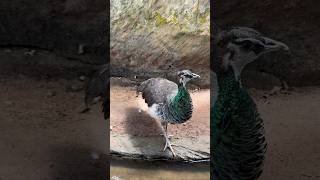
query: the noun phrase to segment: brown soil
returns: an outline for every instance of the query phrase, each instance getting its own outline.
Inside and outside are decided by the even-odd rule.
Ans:
[[[94,108],[90,113],[84,114],[79,113],[84,106],[82,92],[73,93],[65,91],[65,82],[61,80],[55,81],[40,81],[21,76],[21,78],[6,78],[0,77],[0,150],[0,180],[40,180],[77,179],[81,180],[100,179],[106,178],[107,160],[102,154],[105,154],[107,149],[106,122],[103,117],[98,108]]]
[[[280,94],[269,97],[266,101],[263,97],[263,92],[252,92],[259,107],[259,110],[264,120],[265,124],[267,141],[268,141],[268,148],[264,171],[261,180],[268,180],[272,179],[279,180],[315,180],[320,179],[320,146],[319,142],[320,138],[320,113],[319,109],[320,103],[320,88],[311,87],[309,88],[294,89],[290,94]]]

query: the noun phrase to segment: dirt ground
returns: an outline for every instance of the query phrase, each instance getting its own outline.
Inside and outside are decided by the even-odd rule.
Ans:
[[[106,179],[107,160],[104,155],[108,149],[106,133],[106,122],[100,112],[98,107],[94,108],[91,112],[84,114],[79,113],[84,106],[83,101],[83,92],[66,92],[65,84],[65,80],[46,81],[42,81],[20,76],[20,78],[0,78],[0,153],[0,180],[75,180]]]
[[[320,146],[319,142],[320,138],[320,113],[319,109],[320,103],[320,87],[310,87],[306,88],[293,89],[290,94],[280,94],[272,96],[266,99],[262,97],[266,95],[262,92],[256,91],[252,93],[256,99],[257,104],[265,123],[266,135],[268,145],[267,156],[264,171],[261,180],[268,180],[272,179],[277,180],[315,180],[320,179]]]
[[[106,130],[106,122],[99,111],[99,107],[95,107],[92,111],[83,114],[79,113],[83,108],[83,92],[65,92],[65,80],[40,80],[22,76],[14,78],[0,77],[0,84],[0,153],[0,179],[4,180],[69,179],[104,179],[107,159],[101,155],[106,152],[107,143]],[[276,94],[267,97],[264,91],[251,90],[264,120],[267,133],[268,149],[266,162],[262,180],[289,180],[320,179],[320,143],[320,113],[319,109],[320,101],[320,87],[311,87],[309,88],[295,88],[288,94]],[[176,133],[176,127],[170,127],[170,132],[179,136],[191,136],[198,133],[209,133],[202,130],[206,125],[193,125],[191,120],[186,126],[178,126],[184,130]],[[111,131],[119,131],[119,133],[125,133],[124,129],[114,126]],[[188,131],[190,127],[201,129]],[[133,131],[136,135],[144,135]],[[152,133],[151,130],[145,133]]]

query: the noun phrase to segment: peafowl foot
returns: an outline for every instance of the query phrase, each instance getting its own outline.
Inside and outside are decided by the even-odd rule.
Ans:
[[[173,149],[170,141],[170,137],[168,136],[167,129],[167,124],[166,122],[162,122],[161,125],[162,134],[160,135],[164,136],[166,143],[163,149],[163,153],[166,149],[170,148],[169,149],[172,153],[174,158],[176,156]]]
[[[174,151],[172,147],[172,145],[168,137],[166,135],[165,138],[166,142],[164,148],[163,147],[163,152],[167,150],[165,149],[168,149],[169,147],[169,149],[172,153],[173,157],[175,157],[176,156]]]

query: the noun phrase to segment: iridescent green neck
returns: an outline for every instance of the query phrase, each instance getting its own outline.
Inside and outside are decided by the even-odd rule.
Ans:
[[[178,109],[182,109],[182,111],[185,107],[185,103],[189,103],[191,102],[191,98],[190,95],[185,86],[181,85],[178,86],[178,91],[176,95],[173,99],[173,103],[174,107]]]
[[[169,110],[170,108],[171,115],[176,122],[178,123],[182,123],[191,118],[192,114],[192,110],[193,108],[192,104],[192,100],[188,91],[185,86],[179,84],[177,93],[173,98],[170,104]]]
[[[230,94],[230,91],[239,90],[241,87],[240,82],[241,81],[236,79],[238,78],[236,78],[232,68],[227,68],[229,69],[223,72],[219,72],[217,75],[217,79],[219,88],[219,95],[222,92],[229,92]]]

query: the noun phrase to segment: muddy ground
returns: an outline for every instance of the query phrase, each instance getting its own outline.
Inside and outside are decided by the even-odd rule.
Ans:
[[[67,81],[60,79],[53,80],[37,79],[22,75],[14,77],[1,76],[0,81],[0,153],[0,179],[4,180],[65,179],[101,179],[105,176],[107,159],[102,155],[106,152],[107,142],[106,133],[108,129],[98,106],[86,114],[79,113],[83,108],[83,92],[66,92],[66,85]],[[263,91],[253,90],[249,91],[255,98],[265,122],[268,144],[268,150],[265,169],[261,180],[290,180],[319,179],[320,157],[320,117],[320,87],[310,87],[308,88],[294,88],[287,94],[280,93],[270,96]],[[178,135],[189,135],[185,130]],[[170,131],[175,133],[175,126]],[[194,129],[190,133],[199,131]],[[181,126],[182,129],[189,126]],[[113,127],[114,132],[118,129]],[[122,133],[121,128],[117,130]]]

